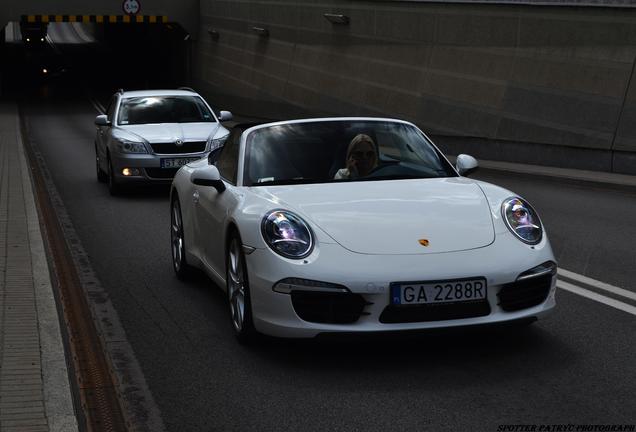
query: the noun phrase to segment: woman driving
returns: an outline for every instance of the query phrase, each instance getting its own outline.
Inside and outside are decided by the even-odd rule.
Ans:
[[[353,179],[366,176],[378,166],[378,153],[376,144],[370,136],[365,134],[357,134],[351,141],[348,147],[346,157],[346,168],[339,169],[335,174],[334,179]]]

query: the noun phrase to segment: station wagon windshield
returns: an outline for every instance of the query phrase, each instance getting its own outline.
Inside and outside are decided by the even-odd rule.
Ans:
[[[396,122],[360,120],[334,121],[294,123],[277,125],[255,130],[247,138],[245,157],[243,185],[252,186],[403,179],[453,177],[458,176],[450,165],[418,129],[408,124]]]
[[[136,97],[124,99],[121,104],[118,117],[118,124],[123,125],[129,125],[163,123],[215,122],[216,120],[206,105],[199,97],[193,96],[150,96],[146,97]]]

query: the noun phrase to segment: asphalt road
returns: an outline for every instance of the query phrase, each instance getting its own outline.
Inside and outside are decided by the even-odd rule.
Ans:
[[[250,349],[237,344],[232,335],[228,309],[222,292],[203,276],[189,283],[179,282],[172,273],[169,246],[168,188],[143,189],[120,197],[111,197],[95,177],[93,143],[95,110],[86,100],[69,101],[50,93],[47,99],[30,98],[22,102],[29,135],[43,153],[54,180],[98,277],[109,292],[168,429],[172,431],[259,431],[332,430],[365,431],[408,430],[496,431],[501,424],[635,424],[636,420],[636,316],[561,290],[557,294],[558,307],[552,315],[525,329],[440,333],[388,338],[349,338],[342,340],[290,341],[267,339]],[[542,217],[561,267],[634,291],[636,276],[636,194],[504,174],[483,173],[475,176],[510,188],[530,200]]]

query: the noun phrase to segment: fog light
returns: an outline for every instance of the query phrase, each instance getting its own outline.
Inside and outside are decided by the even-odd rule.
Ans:
[[[138,176],[140,173],[139,169],[135,168],[123,168],[122,170],[122,174],[125,176]]]
[[[43,74],[47,74],[48,72],[49,71],[45,68],[43,68],[42,71]]]
[[[26,41],[29,42],[30,42],[30,38],[26,38]]]

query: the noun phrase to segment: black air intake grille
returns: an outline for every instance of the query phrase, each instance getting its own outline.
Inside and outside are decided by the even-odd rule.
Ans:
[[[553,275],[548,274],[538,277],[525,279],[504,285],[498,293],[499,305],[504,311],[516,311],[538,305],[545,301],[549,293],[551,286]]]
[[[291,293],[292,303],[296,314],[304,321],[319,323],[340,324],[349,324],[357,321],[361,315],[366,314],[363,310],[367,303],[362,296],[358,294],[337,292],[316,292],[294,291]]]
[[[152,143],[150,144],[153,150],[156,154],[176,154],[197,153],[204,152],[206,147],[206,141],[201,141],[199,142],[186,142],[179,146],[174,143]]]
[[[400,323],[423,322],[447,320],[478,317],[490,314],[491,310],[488,301],[484,300],[464,302],[427,304],[401,306],[391,305],[387,306],[382,313],[379,319],[381,323]]]

